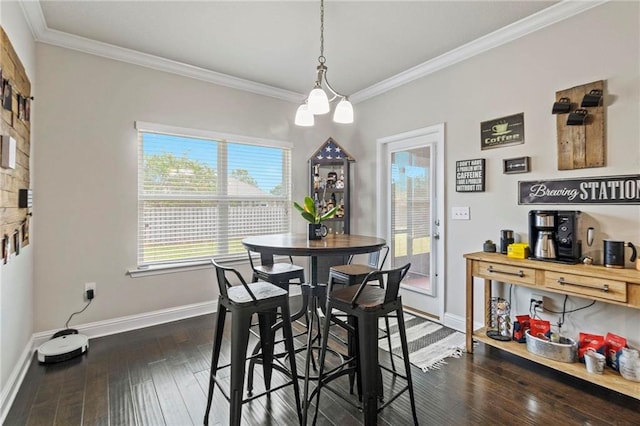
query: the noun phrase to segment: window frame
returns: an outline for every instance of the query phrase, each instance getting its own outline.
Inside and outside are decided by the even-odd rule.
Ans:
[[[229,143],[281,149],[289,152],[284,157],[282,185],[286,188],[287,208],[286,232],[290,232],[292,224],[291,216],[292,190],[292,159],[293,143],[285,141],[232,134],[199,129],[194,129],[141,121],[136,121],[135,123],[138,158],[137,159],[137,204],[136,249],[136,268],[128,271],[131,276],[154,274],[171,272],[173,270],[198,269],[209,263],[208,258],[198,257],[159,261],[144,263],[140,252],[142,245],[142,226],[141,208],[145,199],[155,199],[155,195],[145,195],[143,191],[143,183],[144,172],[141,167],[143,155],[142,133],[152,133],[164,135],[207,140],[218,143]],[[217,258],[227,261],[237,261],[246,259],[246,254],[230,254],[215,255]],[[240,196],[226,199],[231,201],[255,200],[255,197]],[[200,196],[184,195],[185,199],[190,198],[205,200],[212,198],[210,194]],[[228,158],[222,159],[218,158],[218,166],[227,162]]]

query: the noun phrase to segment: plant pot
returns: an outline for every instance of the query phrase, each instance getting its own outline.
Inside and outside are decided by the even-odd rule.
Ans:
[[[322,224],[308,224],[308,239],[311,240],[318,240],[326,236],[328,232],[328,230],[326,226]]]

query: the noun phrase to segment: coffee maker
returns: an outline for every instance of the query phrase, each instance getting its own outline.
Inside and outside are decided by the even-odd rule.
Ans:
[[[529,212],[529,244],[531,248],[531,259],[572,264],[580,263],[581,251],[581,242],[578,238],[578,222],[580,211],[542,210],[533,210]]]

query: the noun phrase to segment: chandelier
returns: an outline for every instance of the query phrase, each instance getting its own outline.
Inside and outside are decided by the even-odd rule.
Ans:
[[[338,123],[347,124],[353,123],[353,107],[347,96],[339,93],[328,83],[327,74],[326,59],[324,55],[324,0],[321,0],[320,11],[320,56],[318,57],[317,76],[314,87],[303,104],[298,107],[295,118],[295,124],[301,126],[314,126],[314,115],[321,115],[330,112],[330,102],[340,99],[336,106],[333,117],[334,122]],[[323,87],[329,91],[331,98],[328,97]]]

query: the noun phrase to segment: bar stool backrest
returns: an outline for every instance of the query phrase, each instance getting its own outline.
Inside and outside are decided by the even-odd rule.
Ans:
[[[351,304],[355,307],[358,303],[358,298],[369,281],[377,281],[380,283],[384,283],[383,286],[385,290],[384,304],[391,302],[397,299],[401,282],[408,272],[411,266],[411,262],[396,269],[371,271],[367,276],[359,287],[352,299]]]
[[[237,270],[233,268],[224,266],[217,263],[214,259],[210,259],[212,264],[216,270],[216,274],[220,295],[226,299],[229,299],[228,292],[228,288],[233,287],[227,277],[227,273],[234,274],[240,282],[245,288],[248,293],[255,302],[257,299],[256,297],[249,287],[244,279]]]
[[[389,245],[384,245],[380,250],[373,252],[368,255],[368,259],[367,264],[370,267],[374,269],[382,269],[386,261],[389,251]],[[354,257],[355,256],[351,255],[348,260],[348,264],[352,263]],[[380,256],[383,252],[384,254],[380,263]]]

